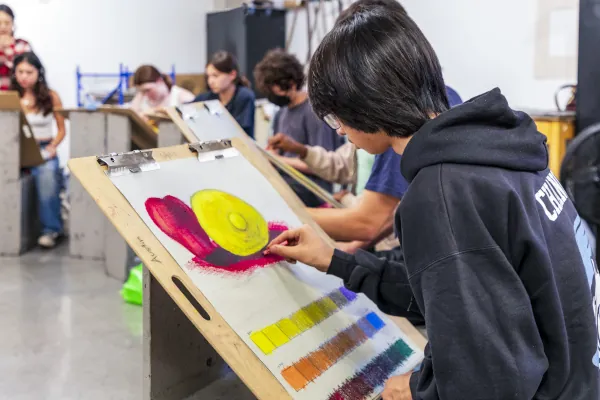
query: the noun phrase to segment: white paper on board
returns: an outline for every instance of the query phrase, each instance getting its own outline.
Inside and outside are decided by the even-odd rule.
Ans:
[[[400,338],[415,351],[393,374],[409,372],[422,360],[423,354],[394,323],[381,313],[371,301],[363,295],[317,325],[303,332],[268,355],[263,354],[250,338],[250,334],[291,315],[306,305],[343,286],[342,280],[301,264],[291,265],[284,262],[258,269],[247,275],[214,274],[200,268],[191,268],[189,263],[193,256],[187,249],[164,233],[154,223],[146,211],[145,202],[149,197],[162,198],[167,195],[174,196],[189,205],[191,196],[199,190],[216,189],[235,195],[254,207],[266,221],[282,222],[291,228],[300,226],[301,222],[264,176],[242,156],[199,162],[195,157],[163,162],[158,170],[110,178],[142,219],[213,306],[267,367],[294,399],[311,400],[328,399],[333,392]],[[281,376],[282,369],[295,363],[370,312],[374,312],[385,322],[385,326],[370,339],[355,348],[298,392]],[[375,398],[374,394],[365,398]]]

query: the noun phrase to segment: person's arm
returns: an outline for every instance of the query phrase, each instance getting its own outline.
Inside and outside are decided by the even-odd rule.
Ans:
[[[306,146],[306,152],[303,160],[314,174],[328,181],[343,184],[350,184],[355,182],[356,176],[356,160],[355,147],[350,143],[346,143],[334,151],[328,151],[324,148],[319,146]]]
[[[420,371],[413,374],[410,383],[414,399],[431,400],[446,399],[532,399],[549,366],[531,305],[531,300],[519,277],[498,246],[462,251],[444,258],[430,265],[418,266],[419,270],[409,269],[409,279],[417,300],[426,309],[425,318],[429,342]]]
[[[348,289],[357,292],[363,293],[373,301],[381,311],[387,314],[408,318],[414,324],[423,324],[424,318],[415,301],[406,272],[406,268],[403,256],[398,257],[398,261],[393,261],[383,258],[379,258],[373,254],[360,249],[353,255],[341,251],[336,249],[330,263],[327,273],[341,278]]]
[[[210,91],[209,91],[198,94],[193,100],[189,101],[193,103],[198,102],[205,101],[209,100],[211,93]]]
[[[305,162],[298,158],[281,156],[278,155],[274,156],[282,162],[288,165],[305,174],[314,174],[314,173],[308,166]]]
[[[255,100],[253,96],[248,96],[243,98],[243,102],[241,106],[241,111],[235,118],[239,124],[249,136],[254,137],[255,108]]]
[[[56,155],[56,150],[59,145],[64,139],[66,135],[65,120],[64,116],[58,112],[54,112],[54,116],[57,126],[57,134],[46,148],[52,155]],[[62,108],[62,104],[61,100],[59,96],[55,91],[51,91],[50,95],[52,100],[53,109],[56,110]]]
[[[178,100],[178,104],[185,104],[191,102],[195,99],[195,95],[191,92],[186,89],[182,88],[180,88],[178,97],[177,102]]]
[[[379,193],[368,190],[364,190],[361,196],[361,200],[355,207],[340,209],[312,208],[308,209],[310,215],[332,239],[340,241],[352,241],[356,240],[365,241],[371,241],[378,237],[381,233],[384,237],[392,232],[392,226],[390,223],[393,218],[393,214],[400,200],[387,194]],[[386,224],[389,228],[385,230]]]
[[[354,254],[358,249],[367,249],[372,247],[376,245],[384,239],[388,237],[394,228],[394,223],[393,219],[389,219],[384,225],[378,234],[370,240],[356,240],[348,242],[337,242],[336,245],[337,248],[348,253]],[[345,205],[343,201],[342,204]]]
[[[143,95],[141,92],[137,92],[132,100],[130,104],[130,108],[139,114],[142,114],[141,106],[143,101]]]
[[[355,176],[356,156],[355,147],[349,143],[345,144],[334,151],[329,151],[319,146],[309,146],[300,143],[284,133],[277,133],[268,140],[268,145],[270,149],[278,150],[287,153],[292,153],[297,154],[302,161],[290,161],[292,157],[288,157],[283,161],[305,173],[310,173],[330,182],[345,184],[354,183],[356,175]]]
[[[423,324],[423,317],[414,300],[413,294],[409,283],[403,256],[398,256],[394,261],[377,257],[373,254],[360,250],[354,256],[334,249],[328,244],[309,226],[305,225],[299,228],[289,230],[281,234],[267,246],[266,254],[272,253],[283,257],[289,260],[295,260],[314,267],[319,270],[336,276],[342,279],[346,287],[352,291],[364,293],[368,297],[379,307],[381,311],[388,314],[407,318],[414,324]]]

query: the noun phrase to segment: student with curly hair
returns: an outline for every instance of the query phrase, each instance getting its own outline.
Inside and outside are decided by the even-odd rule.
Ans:
[[[279,49],[268,52],[261,62],[257,64],[254,70],[254,75],[257,88],[260,92],[266,95],[268,100],[281,108],[275,115],[273,121],[273,133],[284,133],[300,143],[313,146],[320,146],[328,150],[335,150],[344,143],[343,138],[315,115],[308,101],[308,94],[303,88],[305,81],[305,75],[302,66],[296,57]],[[291,179],[284,175],[286,180],[307,206],[314,207],[321,205],[321,200]],[[313,181],[326,190],[331,191],[333,184],[313,175],[309,175]],[[283,156],[296,157],[294,153],[284,153]]]
[[[16,57],[14,63],[14,70],[10,89],[18,92],[21,99],[21,104],[34,135],[47,162],[32,169],[37,195],[39,217],[42,227],[41,235],[38,240],[39,245],[46,248],[53,248],[63,231],[63,225],[61,215],[61,203],[59,195],[62,187],[62,176],[56,150],[66,135],[64,117],[55,110],[62,107],[60,98],[57,93],[49,88],[46,80],[44,67],[38,57],[33,53],[29,52]],[[54,136],[54,125],[58,128],[56,136]]]

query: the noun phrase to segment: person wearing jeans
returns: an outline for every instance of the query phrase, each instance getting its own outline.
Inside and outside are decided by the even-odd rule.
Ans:
[[[62,187],[62,175],[57,156],[48,160],[44,164],[32,168],[31,171],[35,184],[38,206],[38,215],[42,225],[42,236],[39,241],[46,242],[50,242],[46,240],[41,240],[44,235],[50,235],[63,232],[63,223],[61,215],[61,203],[59,195]],[[40,145],[41,149],[44,150],[46,146]]]
[[[42,247],[47,248],[53,248],[63,233],[63,226],[61,212],[60,192],[62,185],[62,174],[56,152],[57,147],[65,137],[65,127],[64,118],[54,111],[62,106],[60,99],[57,93],[49,89],[45,76],[45,71],[38,57],[32,52],[21,54],[15,59],[14,68],[11,78],[11,89],[19,93],[21,100],[21,104],[33,134],[40,147],[41,153],[46,162],[30,169],[35,182],[38,205],[38,215],[43,229],[37,243]],[[58,129],[57,135],[53,136],[53,129],[55,122]]]

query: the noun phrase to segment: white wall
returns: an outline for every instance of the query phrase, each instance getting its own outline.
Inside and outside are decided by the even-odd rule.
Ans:
[[[538,1],[546,0],[506,0],[502,1],[462,0],[453,0],[445,2],[437,0],[402,0],[400,1],[431,42],[439,57],[447,84],[455,88],[465,100],[499,86],[514,108],[541,109],[554,109],[554,91],[564,83],[576,83],[576,77],[572,71],[565,71],[563,79],[538,79],[535,75],[535,45]],[[290,50],[298,56],[303,63],[306,59],[307,42],[305,13],[303,11],[298,19],[297,26]],[[336,12],[334,8],[327,8],[328,16]],[[288,30],[292,19],[292,12],[288,17]],[[350,4],[351,0],[345,0],[345,4]]]
[[[205,13],[213,7],[213,0],[8,0],[7,4],[11,6],[16,14],[17,36],[28,40],[45,65],[50,85],[60,94],[66,106],[76,105],[76,91],[75,68],[79,64],[83,72],[110,72],[118,73],[119,63],[123,63],[133,69],[144,63],[151,63],[166,71],[170,71],[171,65],[175,64],[177,72],[191,73],[204,71],[206,55]]]
[[[506,0],[502,1],[456,0],[441,2],[434,0],[403,0],[402,3],[433,45],[441,62],[447,84],[455,88],[465,100],[497,86],[502,90],[513,107],[554,109],[554,91],[563,83],[575,83],[576,76],[565,72],[565,79],[549,80],[536,79],[534,66],[537,13],[538,0]]]
[[[178,72],[202,72],[205,64],[205,13],[213,8],[214,0],[29,0],[7,0],[16,13],[17,35],[30,41],[46,65],[51,85],[60,93],[66,105],[75,105],[75,67],[78,63],[85,72],[117,72],[120,61],[133,68],[142,63],[153,63],[166,71],[174,63]],[[436,0],[401,0],[403,4],[434,46],[442,63],[447,83],[455,88],[463,98],[469,98],[496,86],[500,87],[515,107],[538,108],[553,108],[553,92],[559,85],[576,81],[574,75],[558,80],[536,79],[534,69],[537,8],[538,0],[507,0],[500,2],[473,0],[454,0],[447,2]],[[307,48],[306,21],[303,12],[298,19],[296,31],[290,50],[298,55],[303,63],[306,58]],[[329,29],[337,13],[334,2],[328,2],[327,11]],[[322,22],[319,16],[317,39],[323,35]],[[294,14],[290,12],[288,16],[288,29]],[[344,0],[345,5],[352,0]]]

